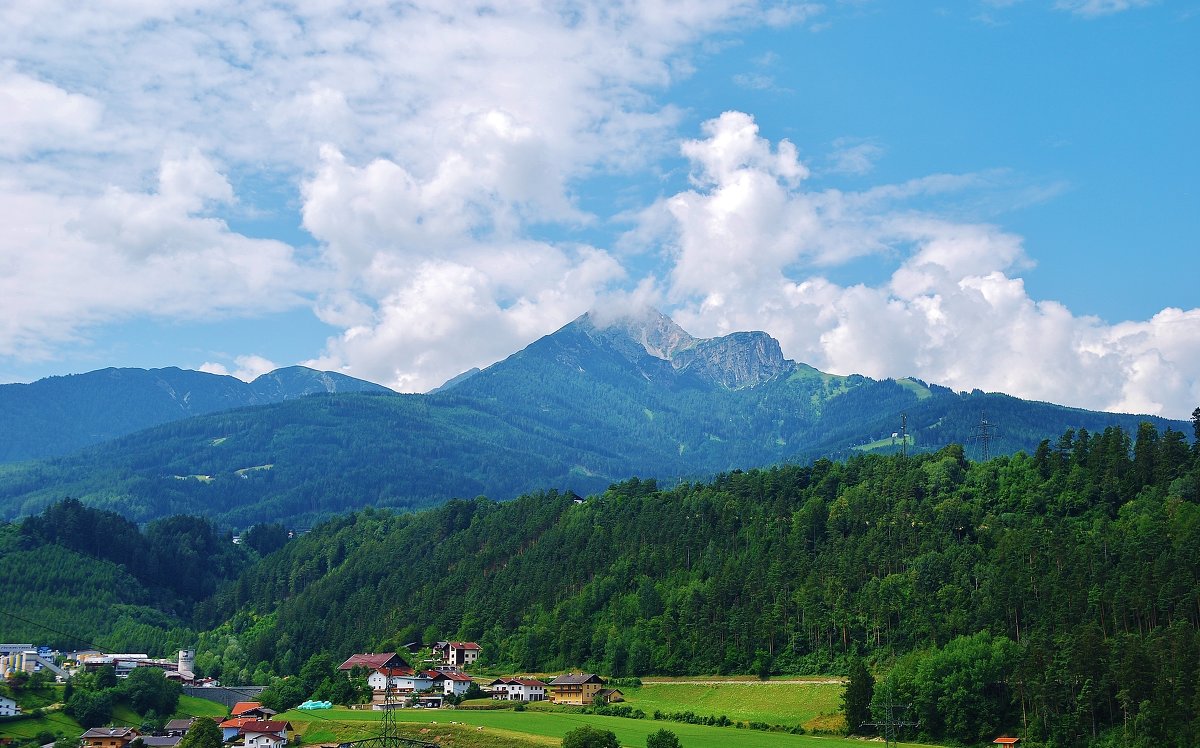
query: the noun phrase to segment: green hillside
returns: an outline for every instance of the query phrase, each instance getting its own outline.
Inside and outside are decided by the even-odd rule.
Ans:
[[[480,641],[488,667],[509,672],[554,672],[580,668],[609,675],[840,672],[856,656],[865,656],[896,693],[923,713],[921,733],[931,739],[977,743],[996,730],[1016,728],[1024,713],[1031,735],[1055,736],[1060,746],[1136,717],[1158,745],[1191,745],[1200,666],[1200,461],[1182,433],[1144,426],[1134,440],[1117,428],[1097,434],[1070,433],[1027,454],[971,464],[957,447],[913,457],[858,456],[848,461],[723,474],[714,481],[661,489],[652,481],[628,480],[581,504],[554,492],[524,496],[512,502],[456,501],[429,512],[401,516],[368,510],[324,524],[256,565],[214,599],[204,615],[229,622],[201,638],[199,663],[211,672],[292,673],[315,652],[387,651],[413,639],[458,638]]]

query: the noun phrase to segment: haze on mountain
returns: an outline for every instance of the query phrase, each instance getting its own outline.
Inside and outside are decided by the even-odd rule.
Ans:
[[[159,369],[107,368],[82,374],[45,378],[29,384],[0,384],[0,419],[4,436],[0,443],[0,462],[65,455],[81,448],[167,422],[238,407],[275,403],[315,393],[352,392],[391,392],[386,387],[334,372],[319,372],[300,365],[273,370],[247,383],[234,377],[172,367]]]
[[[5,518],[31,514],[66,494],[142,521],[179,513],[200,514],[237,528],[268,520],[302,524],[366,505],[416,509],[459,497],[507,498],[550,487],[587,494],[634,475],[669,482],[702,479],[721,472],[870,451],[898,451],[903,421],[913,450],[932,451],[951,443],[967,444],[979,456],[984,445],[972,442],[984,413],[996,426],[986,447],[992,455],[1034,449],[1041,440],[1072,428],[1099,431],[1114,424],[1132,432],[1142,420],[1181,430],[1186,424],[1158,418],[1098,413],[982,392],[960,393],[912,379],[888,380],[832,375],[784,358],[778,342],[763,332],[742,332],[711,339],[696,339],[656,310],[623,314],[588,313],[502,361],[427,395],[380,394],[381,390],[313,396],[182,419],[95,446],[69,457],[11,467],[0,479],[0,510]]]

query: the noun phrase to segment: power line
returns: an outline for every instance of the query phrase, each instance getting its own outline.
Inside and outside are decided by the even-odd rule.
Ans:
[[[883,721],[866,722],[862,725],[868,725],[882,730],[886,748],[892,748],[899,745],[899,733],[906,727],[918,727],[919,722],[902,718],[912,707],[912,703],[901,705],[895,703],[893,699],[894,693],[894,684],[889,681],[885,681],[885,699],[882,706],[885,713]]]

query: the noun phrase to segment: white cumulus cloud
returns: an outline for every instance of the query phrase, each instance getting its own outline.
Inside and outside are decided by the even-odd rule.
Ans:
[[[715,335],[743,329],[764,329],[780,339],[786,354],[826,370],[882,377],[911,375],[959,389],[980,388],[1090,408],[1184,417],[1200,399],[1200,310],[1166,309],[1147,321],[1109,325],[1094,317],[1078,316],[1056,301],[1031,299],[1018,273],[1029,265],[1020,237],[991,225],[947,220],[913,210],[904,200],[916,192],[970,188],[972,178],[938,178],[856,194],[803,190],[804,167],[786,155],[785,142],[774,147],[758,134],[748,114],[727,113],[704,124],[705,140],[685,142],[681,151],[692,163],[697,188],[665,198],[643,214],[636,234],[643,243],[656,235],[674,261],[663,290],[676,306],[676,319],[694,334]],[[872,253],[896,264],[886,283],[841,286],[825,278],[820,268]]]

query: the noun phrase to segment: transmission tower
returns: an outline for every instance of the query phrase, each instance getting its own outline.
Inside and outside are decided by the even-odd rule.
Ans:
[[[394,689],[390,668],[385,668],[385,684],[384,699],[380,724],[380,732],[378,736],[361,740],[340,743],[338,748],[438,748],[437,744],[404,737],[400,736],[394,710],[400,706],[402,698]]]
[[[906,458],[907,454],[907,425],[906,427],[907,419],[906,412],[902,412],[901,417],[902,417],[901,432],[901,454],[902,458]]]
[[[915,727],[920,724],[916,721],[908,720],[903,717],[912,709],[912,704],[897,704],[894,700],[894,684],[885,681],[884,703],[882,705],[884,713],[882,722],[865,722],[864,725],[872,726],[881,732],[885,740],[885,748],[893,748],[899,745],[899,734],[904,727]]]
[[[972,439],[978,443],[980,447],[980,455],[982,463],[990,460],[990,443],[995,434],[995,425],[988,422],[985,412],[981,411],[981,420],[972,433]]]

